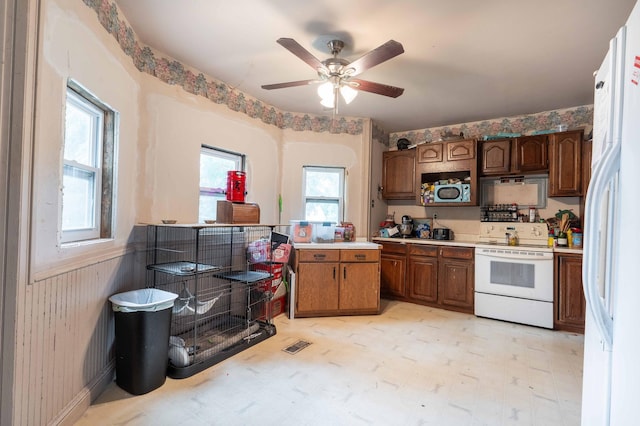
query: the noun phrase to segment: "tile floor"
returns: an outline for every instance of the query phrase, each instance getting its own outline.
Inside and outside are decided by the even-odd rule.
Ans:
[[[382,315],[289,320],[284,314],[275,318],[276,335],[194,376],[180,380],[168,379],[162,387],[142,396],[132,396],[112,383],[87,411],[77,425],[461,425],[580,425],[583,336],[508,323],[406,303],[382,300]],[[282,350],[299,340],[307,340],[312,344],[293,356]]]

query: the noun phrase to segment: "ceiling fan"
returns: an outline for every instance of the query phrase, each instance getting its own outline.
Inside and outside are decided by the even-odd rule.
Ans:
[[[318,74],[319,79],[293,81],[289,82],[265,85],[260,86],[264,89],[268,90],[322,83],[318,88],[318,93],[321,98],[322,105],[333,109],[334,115],[337,111],[338,93],[342,95],[346,103],[350,103],[355,97],[358,91],[364,91],[385,96],[396,98],[404,92],[403,88],[382,84],[360,79],[354,77],[363,72],[404,52],[402,44],[393,40],[389,41],[374,49],[352,62],[338,57],[344,46],[344,42],[338,39],[330,40],[327,45],[333,57],[321,61],[292,38],[281,38],[276,41],[313,68]]]

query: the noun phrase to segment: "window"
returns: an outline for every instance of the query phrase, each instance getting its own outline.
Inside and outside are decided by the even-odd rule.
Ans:
[[[112,237],[112,218],[115,133],[117,114],[78,84],[70,81],[67,88],[66,97],[64,144],[62,179],[63,188],[62,195],[62,208],[61,239],[62,243]]]
[[[304,204],[305,210],[305,220],[314,221],[325,221],[338,222],[342,220],[344,208],[344,180],[345,172],[344,168],[326,167],[304,166],[303,171]]]
[[[244,155],[214,148],[203,145],[201,148],[200,163],[200,186],[199,209],[199,222],[210,219],[216,219],[217,209],[217,201],[226,199],[225,193],[226,189],[228,171],[244,171],[245,159]]]

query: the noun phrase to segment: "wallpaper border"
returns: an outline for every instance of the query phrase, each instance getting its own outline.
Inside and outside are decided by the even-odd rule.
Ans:
[[[261,121],[266,124],[275,126],[281,129],[291,129],[296,131],[328,132],[338,134],[358,135],[363,134],[364,118],[331,117],[300,113],[284,112],[270,105],[232,88],[226,84],[189,67],[174,59],[163,55],[148,46],[142,44],[114,2],[107,0],[83,0],[84,4],[95,11],[100,23],[118,43],[124,53],[130,57],[138,70],[153,76],[168,84],[179,86],[188,93],[205,98],[215,103],[224,105],[231,110]]]
[[[389,136],[390,144],[395,144],[399,138],[406,138],[413,144],[442,140],[445,135],[462,135],[466,138],[482,139],[486,136],[516,134],[527,135],[536,132],[557,130],[559,125],[566,125],[568,129],[583,128],[585,132],[585,138],[592,128],[593,114],[593,104],[575,107],[510,117],[506,117],[444,126],[392,133]]]

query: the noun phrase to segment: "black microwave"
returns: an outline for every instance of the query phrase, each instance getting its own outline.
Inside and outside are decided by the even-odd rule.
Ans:
[[[451,184],[435,185],[434,194],[434,203],[453,203],[458,202],[462,203],[466,202],[470,202],[470,184],[466,183],[453,183]]]

